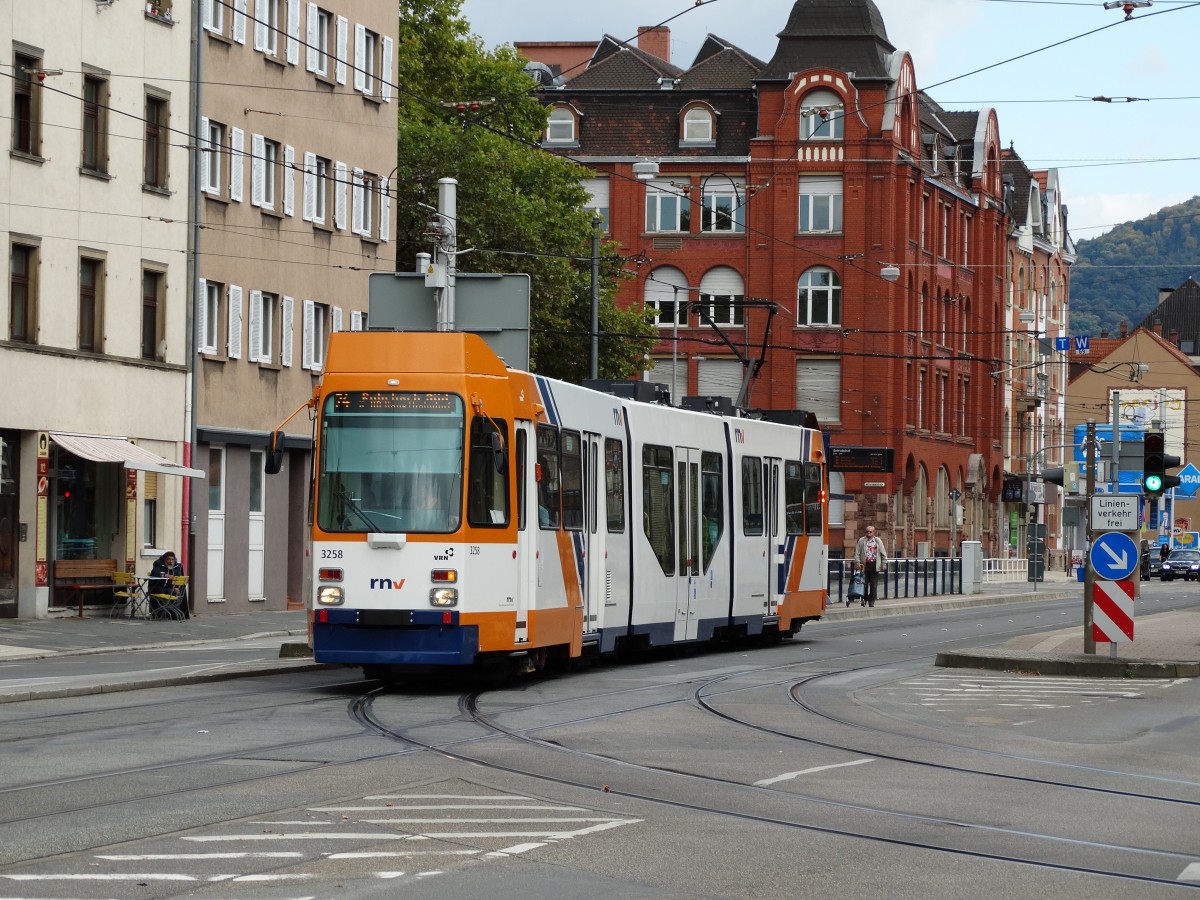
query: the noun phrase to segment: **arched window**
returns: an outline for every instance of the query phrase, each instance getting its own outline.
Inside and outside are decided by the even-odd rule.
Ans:
[[[714,117],[712,111],[706,108],[693,106],[684,113],[681,130],[680,143],[685,144],[710,144],[715,141]]]
[[[950,485],[949,474],[946,468],[943,466],[938,469],[937,475],[936,490],[934,505],[935,509],[935,528],[948,528],[950,524],[949,506],[950,502],[949,497]]]
[[[803,273],[799,279],[797,308],[798,324],[812,326],[837,326],[841,324],[841,307],[842,291],[838,274],[828,267],[814,267]]]
[[[927,507],[927,498],[928,492],[926,475],[924,465],[918,466],[917,478],[913,493],[913,513],[914,526],[918,528],[924,528],[928,526]]]
[[[844,110],[841,97],[832,91],[818,90],[808,94],[801,103],[800,112],[800,140],[843,140]]]
[[[577,142],[576,114],[569,108],[562,105],[553,109],[549,115],[546,133],[546,142],[552,144],[569,144]]]
[[[700,283],[700,300],[712,320],[719,325],[743,326],[743,316],[744,284],[741,275],[735,270],[729,267],[715,267],[705,274]]]
[[[689,320],[685,305],[688,299],[688,292],[681,289],[687,286],[687,279],[683,272],[677,268],[669,266],[662,266],[653,270],[646,282],[644,294],[644,307],[656,311],[656,324],[661,327],[670,327],[675,323],[676,309],[680,308],[679,325],[686,327]]]

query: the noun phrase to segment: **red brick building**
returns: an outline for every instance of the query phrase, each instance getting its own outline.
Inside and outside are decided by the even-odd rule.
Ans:
[[[813,411],[835,447],[887,448],[894,461],[890,471],[834,473],[831,547],[849,552],[866,523],[878,526],[896,554],[954,553],[960,539],[983,540],[986,554],[997,551],[998,495],[1003,482],[1002,387],[990,374],[1004,359],[1006,214],[995,111],[947,112],[919,90],[913,58],[889,43],[882,17],[872,0],[804,0],[795,4],[770,61],[763,61],[711,34],[687,70],[671,65],[663,29],[645,30],[637,47],[606,37],[596,45],[586,68],[560,86],[543,88],[542,97],[552,107],[544,145],[590,167],[593,203],[637,274],[623,288],[621,300],[654,310],[663,335],[647,377],[674,387],[673,395],[737,395],[747,382],[746,406]],[[538,44],[521,44],[522,51],[538,62]]]

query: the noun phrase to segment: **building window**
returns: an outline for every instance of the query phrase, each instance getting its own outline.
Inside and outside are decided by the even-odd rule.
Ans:
[[[704,275],[700,284],[700,302],[712,321],[719,325],[741,327],[744,323],[744,283],[738,271],[728,267],[715,267]]]
[[[608,233],[610,229],[609,214],[609,193],[610,183],[608,178],[593,178],[584,180],[583,185],[590,198],[585,202],[584,209],[591,212],[601,220],[601,228],[603,232]]]
[[[842,140],[844,117],[841,97],[832,91],[819,90],[808,94],[802,102],[800,112],[800,140]]]
[[[157,488],[158,474],[153,472],[144,472],[143,477],[143,532],[142,547],[147,548],[157,548]]]
[[[302,363],[304,368],[313,371],[319,371],[323,368],[326,339],[329,317],[329,306],[305,299],[303,328]]]
[[[255,0],[255,18],[254,45],[255,49],[270,56],[278,56],[278,36],[280,32],[280,6],[283,0]]]
[[[216,354],[219,346],[221,315],[221,299],[223,295],[224,285],[213,281],[202,281],[203,304],[199,326],[200,330],[200,343],[199,352],[206,354]]]
[[[379,35],[359,24],[355,24],[355,64],[354,83],[355,89],[369,96],[375,94],[375,80],[379,69],[377,57],[380,44]]]
[[[202,23],[205,30],[218,34],[224,34],[224,14],[226,3],[221,0],[202,0]]]
[[[689,320],[686,302],[689,294],[683,289],[687,283],[686,278],[681,270],[671,267],[661,267],[652,271],[646,282],[644,293],[644,308],[656,311],[656,324],[660,327],[669,327],[676,323],[676,316],[680,326],[687,327]]]
[[[681,143],[688,144],[710,144],[714,142],[714,117],[710,110],[698,107],[693,107],[684,114],[682,126]]]
[[[252,178],[251,204],[269,211],[275,211],[277,198],[282,185],[283,173],[280,164],[281,149],[280,144],[259,134],[252,134],[251,159]]]
[[[40,156],[40,93],[39,86],[35,79],[35,73],[41,68],[38,58],[15,52],[13,64],[14,101],[12,125],[12,147],[14,151],[33,156]]]
[[[941,234],[940,257],[944,259],[949,259],[950,235],[950,206],[947,204],[939,204],[941,220]]]
[[[963,213],[961,217],[961,265],[965,267],[969,266],[970,238],[970,233],[972,222],[972,217]]]
[[[329,12],[318,7],[313,3],[308,3],[306,43],[306,69],[322,77],[332,77],[328,67],[331,56],[330,39],[332,17]]]
[[[723,176],[713,176],[706,180],[703,186],[703,204],[702,231],[707,233],[722,232],[740,233],[745,231],[745,208],[742,202],[743,185],[733,179]]]
[[[841,176],[801,176],[799,182],[799,232],[841,232],[843,227],[843,184]]]
[[[326,225],[332,187],[331,173],[332,169],[332,161],[307,151],[304,156],[303,219],[317,225]]]
[[[572,144],[576,142],[576,118],[572,110],[561,106],[553,109],[549,115],[546,133],[546,142],[553,144]]]
[[[840,423],[841,391],[841,362],[837,359],[802,357],[796,361],[796,408],[806,410],[815,414],[820,423]]]
[[[250,295],[250,337],[249,358],[251,362],[271,364],[273,360],[274,311],[279,301],[278,294],[251,290]]]
[[[37,261],[37,248],[32,246],[13,244],[11,248],[10,277],[10,306],[9,339],[16,342],[35,343],[37,332],[36,277]]]
[[[219,197],[222,193],[221,158],[224,153],[225,135],[225,125],[204,117],[202,121],[201,150],[201,169],[202,191]]]
[[[144,269],[142,280],[142,296],[141,358],[151,360],[162,359],[164,354],[159,351],[163,333],[162,310],[162,292],[165,280],[163,273]]]
[[[646,186],[646,232],[690,232],[690,199],[680,188],[669,182],[655,182]]]
[[[815,267],[804,272],[799,280],[798,293],[798,324],[812,326],[836,326],[841,324],[842,293],[839,276],[831,269],[824,267]]]
[[[167,166],[169,142],[167,133],[169,109],[167,99],[147,95],[145,99],[145,124],[144,175],[143,182],[145,186],[162,190],[166,189],[168,175]]]
[[[352,214],[351,231],[365,238],[371,238],[374,232],[376,197],[380,192],[380,178],[376,175],[355,167],[353,174],[351,194]]]
[[[83,114],[81,167],[87,172],[107,173],[107,121],[108,83],[104,78],[88,75],[84,77],[83,96]]]
[[[103,352],[103,316],[102,297],[104,269],[102,260],[91,258],[81,258],[80,263],[78,346],[81,351],[96,352]]]

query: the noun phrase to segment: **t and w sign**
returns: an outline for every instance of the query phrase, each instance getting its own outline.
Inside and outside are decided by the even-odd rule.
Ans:
[[[1093,588],[1093,639],[1098,642],[1116,643],[1134,641],[1134,584],[1130,579],[1116,581],[1095,581]]]

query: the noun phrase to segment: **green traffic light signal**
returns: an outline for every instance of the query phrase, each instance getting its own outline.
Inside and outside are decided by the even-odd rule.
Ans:
[[[1163,477],[1155,474],[1146,474],[1143,481],[1143,485],[1147,494],[1156,494],[1163,492]]]

